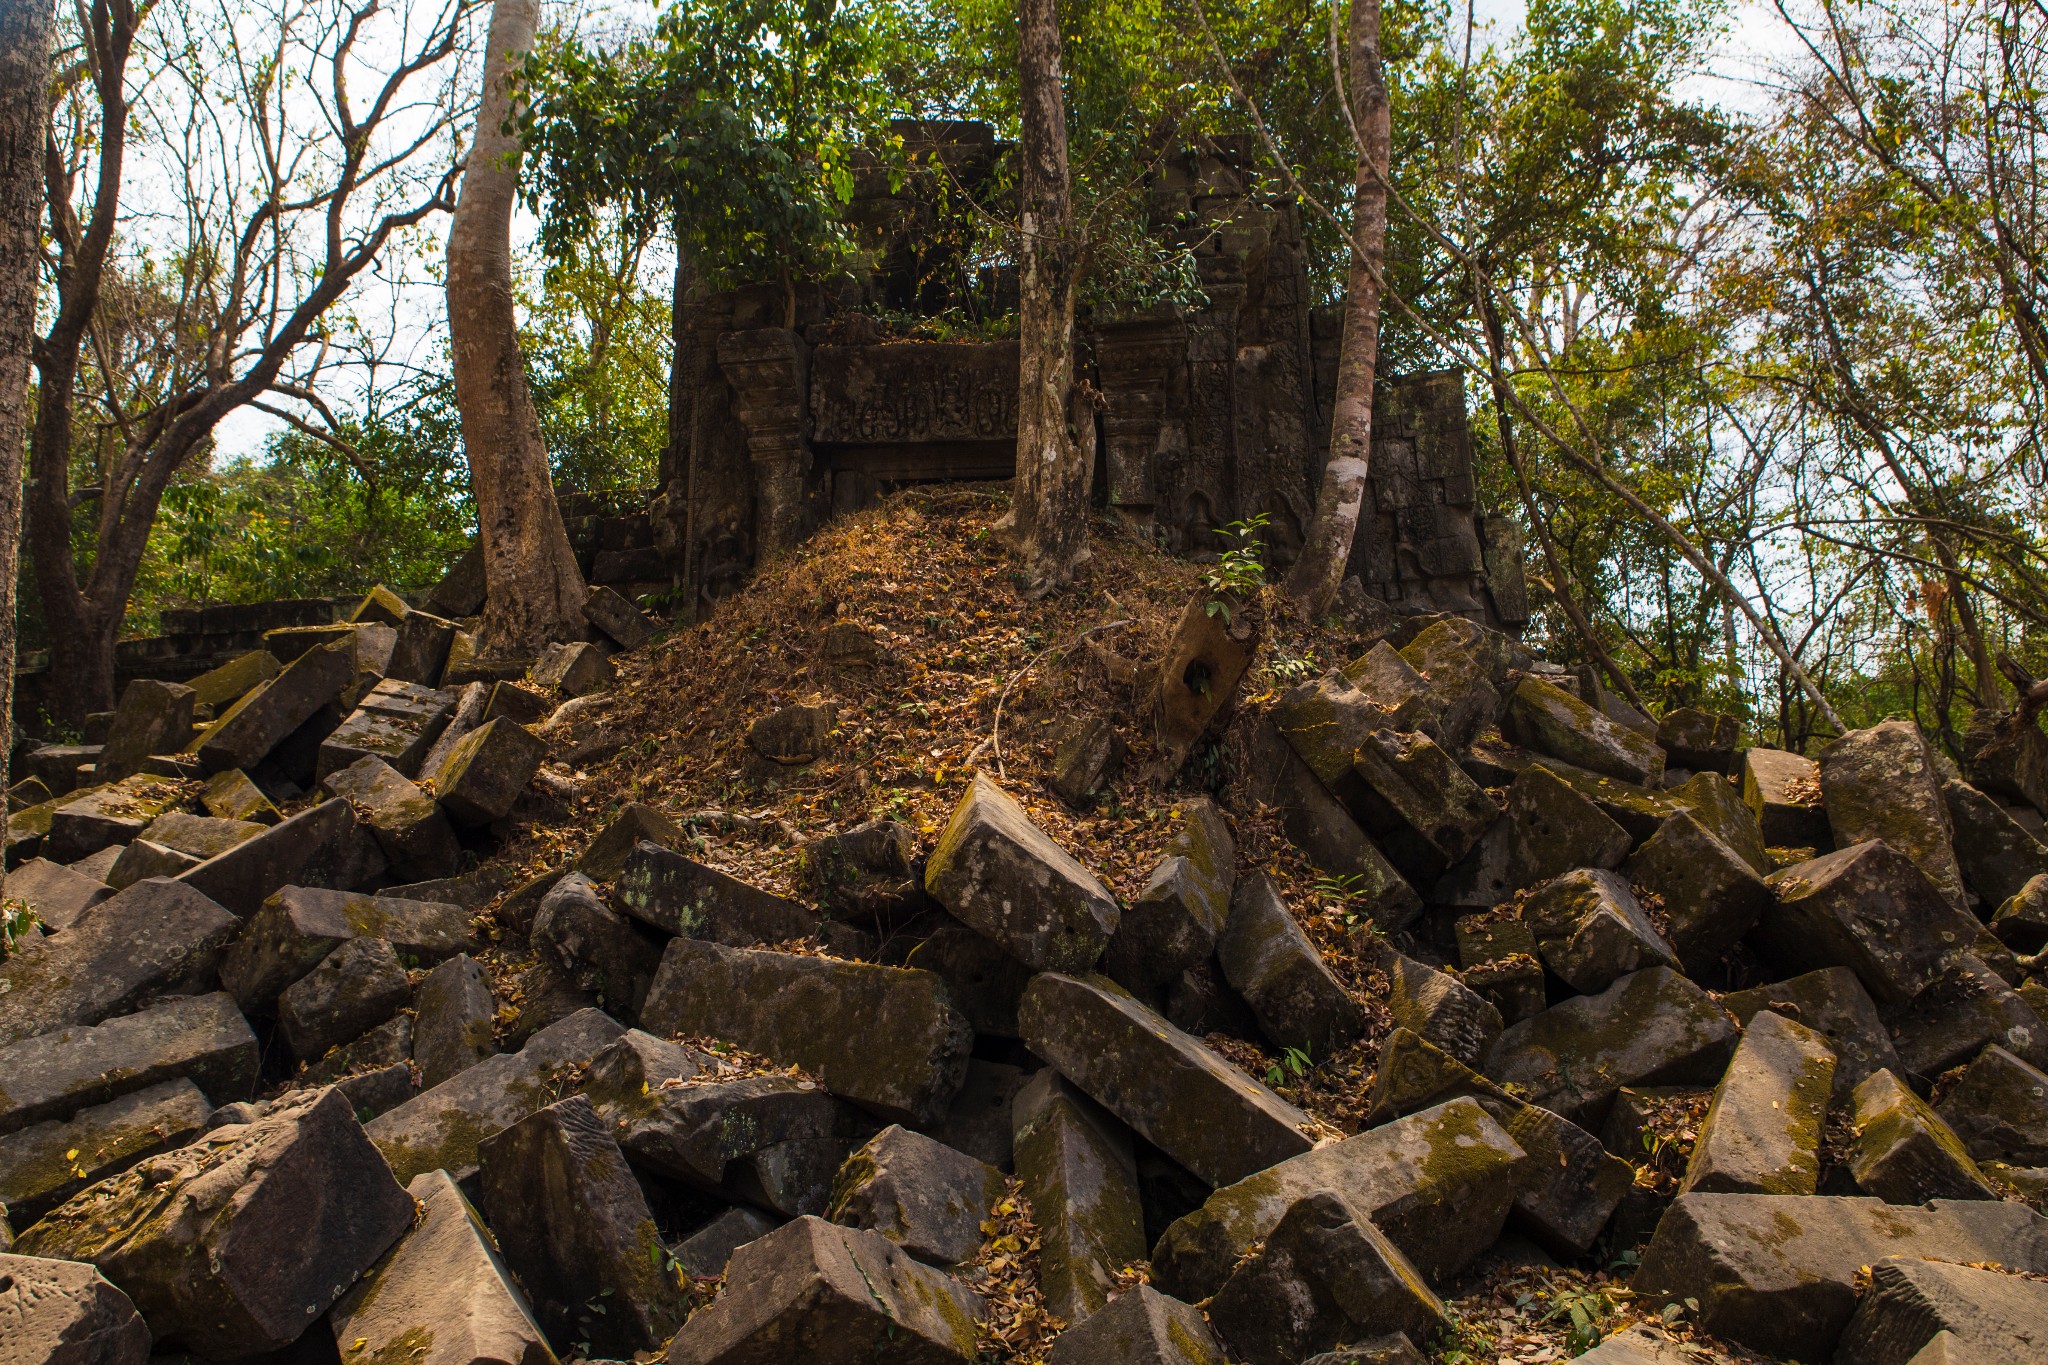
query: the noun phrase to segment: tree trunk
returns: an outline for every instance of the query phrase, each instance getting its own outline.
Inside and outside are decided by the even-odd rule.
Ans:
[[[1337,375],[1333,400],[1330,449],[1313,519],[1286,585],[1287,593],[1311,620],[1326,613],[1345,575],[1358,526],[1369,470],[1387,204],[1386,178],[1390,160],[1390,105],[1380,57],[1380,0],[1351,0],[1348,39],[1349,96],[1360,145],[1355,180],[1350,262]]]
[[[94,50],[89,72],[98,106],[98,156],[93,203],[89,218],[82,225],[71,217],[70,183],[46,160],[44,191],[57,252],[55,317],[34,350],[37,384],[35,413],[29,444],[28,543],[51,652],[50,676],[62,684],[47,690],[45,700],[59,718],[76,724],[88,713],[113,707],[114,645],[126,599],[119,599],[112,614],[80,582],[72,548],[71,463],[74,439],[73,408],[83,340],[100,301],[107,260],[118,215],[129,117],[124,78],[135,34],[146,13],[117,2],[96,13],[86,40]]]
[[[532,45],[537,23],[537,0],[494,0],[477,126],[449,234],[447,291],[454,381],[478,513],[487,587],[480,646],[489,655],[511,658],[532,655],[550,641],[582,635],[585,588],[559,510],[518,339],[510,270],[510,225],[518,181],[520,142],[503,128],[513,111],[508,76]]]
[[[1021,562],[1026,595],[1039,596],[1067,582],[1087,553],[1087,518],[1093,442],[1077,440],[1075,422],[1093,420],[1091,411],[1075,392],[1074,317],[1080,258],[1073,230],[1061,62],[1062,50],[1056,0],[1020,0],[1020,87],[1022,103],[1022,251],[1019,317],[1020,355],[1018,432],[1012,508],[1004,524],[1013,555]]]
[[[40,245],[42,161],[48,122],[47,102],[55,7],[46,0],[0,5],[0,742],[0,787],[6,786],[14,706],[13,685],[16,657],[16,604],[22,505],[22,454],[26,438],[28,371],[34,336]]]

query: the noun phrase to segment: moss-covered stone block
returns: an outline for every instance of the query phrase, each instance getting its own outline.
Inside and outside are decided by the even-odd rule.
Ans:
[[[1281,1162],[1217,1190],[1199,1209],[1171,1225],[1153,1249],[1154,1283],[1191,1303],[1219,1290],[1240,1257],[1268,1235],[1295,1201],[1318,1192],[1337,1192],[1368,1217],[1414,1263],[1427,1282],[1442,1283],[1495,1242],[1515,1196],[1523,1150],[1475,1100],[1462,1097]]]
[[[879,1234],[805,1216],[736,1250],[727,1265],[723,1288],[715,1302],[693,1314],[669,1345],[669,1365],[737,1365],[774,1360],[803,1361],[818,1365],[864,1365],[881,1359],[908,1365],[969,1365],[977,1356],[977,1321],[985,1308],[982,1299],[951,1276],[924,1266]]]
[[[1821,1033],[1766,1010],[1750,1019],[1701,1127],[1680,1189],[1706,1192],[1807,1195],[1817,1192],[1821,1138],[1833,1086],[1836,1056]]]
[[[931,972],[762,950],[738,949],[680,937],[669,943],[641,1016],[641,1026],[656,1035],[683,1034],[716,1038],[811,1072],[831,1091],[890,1121],[922,1124],[938,1121],[963,1083],[972,1033],[942,980]]]
[[[1020,1032],[1029,1048],[1138,1133],[1190,1171],[1215,1184],[1228,1183],[1308,1149],[1307,1117],[1104,977],[1076,978],[1045,972],[1034,978],[1019,1005]]]
[[[1953,833],[1933,755],[1918,727],[1910,721],[1894,719],[1843,736],[1823,750],[1818,761],[1819,782],[1830,828],[1838,849],[1878,839],[1913,861],[1949,904],[1961,910],[1966,904],[1966,892],[1952,844]]]
[[[1524,745],[1584,769],[1647,785],[1657,782],[1664,769],[1664,753],[1653,740],[1613,720],[1571,694],[1535,677],[1524,677],[1515,687],[1507,703],[1505,725],[1510,736]]]
[[[235,1359],[287,1347],[411,1226],[415,1209],[359,1126],[345,1099],[331,1088],[288,1097],[251,1124],[223,1128],[204,1141],[155,1157],[71,1201],[23,1233],[17,1253],[92,1262],[129,1295],[158,1339],[174,1339],[206,1357]]]
[[[990,937],[1019,960],[1037,970],[1086,971],[1096,963],[1119,924],[1120,907],[1100,881],[1032,822],[1027,814],[986,773],[978,773],[947,823],[926,866],[926,892],[962,922]]]
[[[1668,967],[1655,967],[1623,977],[1597,995],[1574,997],[1504,1031],[1487,1055],[1482,1071],[1493,1081],[1521,1085],[1532,1100],[1584,1125],[1598,1126],[1616,1090],[1623,1085],[1712,1084],[1719,1080],[1740,1033],[1734,1021],[1707,993]]]
[[[1893,1073],[1881,1070],[1859,1084],[1853,1096],[1854,1139],[1847,1164],[1862,1190],[1891,1204],[1920,1204],[1935,1199],[1997,1199],[1997,1194],[1984,1179],[1959,1138],[1937,1114]]]

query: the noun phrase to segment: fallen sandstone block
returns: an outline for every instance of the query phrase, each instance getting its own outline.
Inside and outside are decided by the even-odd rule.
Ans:
[[[1790,1195],[1814,1195],[1819,1177],[1821,1134],[1833,1086],[1836,1056],[1820,1034],[1779,1014],[1762,1010],[1748,1022],[1701,1126],[1680,1191]]]
[[[245,922],[221,960],[221,982],[244,1009],[268,1014],[284,991],[307,974],[339,946],[358,938],[381,939],[417,962],[436,962],[460,952],[467,940],[470,914],[458,905],[288,885],[267,899]]]
[[[382,938],[354,937],[339,945],[311,970],[281,993],[276,1001],[279,1031],[294,1057],[302,1061],[316,1061],[330,1049],[354,1039],[387,1020],[411,1000],[409,979],[392,945]]]
[[[830,1162],[821,1179],[824,1189],[806,1212],[823,1212],[834,1176],[850,1152],[876,1133],[876,1124],[858,1109],[810,1081],[784,1074],[718,1080],[709,1055],[635,1029],[608,1045],[590,1062],[585,1090],[629,1156],[643,1168],[703,1191],[778,1207],[783,1201],[772,1187],[782,1179],[776,1165],[799,1153]]]
[[[754,887],[712,867],[651,841],[641,840],[624,856],[614,884],[614,902],[619,910],[665,934],[703,939],[732,947],[768,945],[810,936],[818,930],[819,916],[805,906]]]
[[[433,797],[381,758],[368,756],[326,774],[322,786],[329,794],[348,800],[372,832],[396,876],[415,881],[453,876],[460,868],[462,851],[453,829]]]
[[[501,717],[487,721],[458,740],[434,773],[435,795],[452,819],[467,825],[486,825],[506,817],[546,757],[546,744],[512,719]]]
[[[1240,1262],[1209,1303],[1209,1317],[1236,1353],[1253,1365],[1288,1365],[1362,1335],[1398,1331],[1413,1339],[1431,1339],[1449,1323],[1448,1312],[1411,1264],[1367,1216],[1336,1192],[1307,1195],[1290,1206],[1257,1250]]]
[[[47,1120],[0,1138],[0,1204],[15,1222],[29,1225],[88,1185],[117,1174],[146,1157],[191,1141],[204,1127],[214,1107],[190,1080],[179,1078],[80,1111],[67,1120]]]
[[[1047,1355],[1048,1365],[1226,1365],[1227,1356],[1200,1311],[1140,1283],[1121,1295],[1116,1301],[1059,1334]]]
[[[1124,908],[1104,956],[1104,973],[1132,990],[1155,989],[1209,957],[1228,922],[1232,895],[1236,882],[1235,845],[1221,810],[1207,797],[1182,802],[1183,822],[1137,899]]]
[[[1104,1310],[1123,1268],[1145,1258],[1147,1252],[1140,1193],[1129,1131],[1050,1067],[1037,1072],[1016,1095],[1012,1107],[1016,1171],[1041,1232],[1040,1286],[1052,1311],[1073,1324]]]
[[[537,1318],[556,1339],[589,1343],[589,1350],[623,1360],[663,1344],[685,1316],[679,1288],[662,1263],[657,1232],[644,1193],[616,1143],[586,1097],[577,1095],[547,1106],[478,1143],[482,1200],[506,1263],[533,1294]]]
[[[615,1017],[625,1021],[636,1020],[654,979],[662,954],[662,940],[644,926],[610,910],[589,878],[581,873],[569,873],[548,891],[535,915],[529,940],[535,952],[549,958],[569,979]]]
[[[1268,719],[1261,719],[1253,728],[1252,798],[1278,810],[1287,839],[1304,853],[1321,873],[1345,880],[1356,905],[1382,928],[1391,931],[1410,925],[1423,910],[1423,899],[1360,827],[1345,805],[1324,786]]]
[[[66,1260],[0,1253],[0,1359],[11,1365],[145,1365],[151,1354],[151,1333],[129,1298],[91,1266]]]
[[[1938,1334],[1949,1336],[1948,1359],[2038,1360],[2048,1348],[2048,1284],[1991,1269],[1894,1256],[1870,1266],[1870,1285],[1842,1337],[1836,1358],[1868,1365],[1910,1365]]]
[[[206,781],[200,796],[201,805],[211,816],[268,826],[277,824],[283,817],[274,805],[240,769],[230,769],[214,775]]]
[[[308,649],[284,667],[275,677],[253,689],[227,709],[197,742],[197,754],[209,772],[253,768],[324,707],[336,703],[356,677],[357,649],[352,636]]]
[[[1118,927],[1120,909],[1101,882],[1032,823],[1027,814],[985,774],[977,775],[943,831],[926,867],[925,891],[963,923],[983,933],[1028,966],[1041,971],[1088,971],[1100,956]]]
[[[1779,750],[1753,747],[1744,754],[1742,797],[1759,822],[1764,843],[1771,847],[1829,849],[1832,838],[1821,796],[1818,764],[1802,755]]]
[[[1104,977],[1077,978],[1044,972],[1033,979],[1019,1006],[1020,1031],[1030,1049],[1138,1133],[1193,1173],[1216,1184],[1227,1184],[1308,1149],[1305,1115],[1177,1029]]]
[[[1153,1249],[1154,1282],[1164,1291],[1194,1303],[1219,1290],[1243,1252],[1268,1234],[1297,1199],[1323,1191],[1337,1192],[1374,1222],[1431,1283],[1442,1283],[1493,1244],[1513,1202],[1524,1152],[1474,1099],[1461,1098],[1274,1164],[1212,1194],[1200,1209],[1170,1226]]]
[[[1705,973],[1753,927],[1771,903],[1771,892],[1755,868],[1689,811],[1681,811],[1666,819],[1656,832],[1636,849],[1621,870],[1627,881],[1661,897],[1670,946],[1689,974]]]
[[[2048,848],[1985,793],[1959,780],[1947,779],[1941,787],[1949,818],[1955,859],[1965,885],[1989,908],[1998,907],[2016,894],[2035,876],[2048,874]]]
[[[1861,1082],[1853,1095],[1854,1138],[1847,1164],[1860,1189],[1891,1204],[1918,1204],[1933,1200],[1997,1199],[1959,1139],[1932,1109],[1890,1071],[1880,1071]]]
[[[335,1306],[329,1318],[343,1365],[370,1365],[402,1355],[413,1365],[555,1365],[556,1358],[480,1218],[445,1171],[429,1171],[413,1179],[407,1190],[421,1212],[415,1225]]]
[[[1536,937],[1541,957],[1562,980],[1584,994],[1598,993],[1625,975],[1657,966],[1678,968],[1676,956],[1652,923],[1628,883],[1615,873],[1596,869],[1580,869],[1558,876],[1530,893],[1523,904],[1522,916]]]
[[[222,1127],[192,1146],[150,1158],[134,1170],[106,1181],[45,1217],[16,1243],[19,1253],[91,1262],[128,1294],[157,1338],[176,1340],[207,1356],[229,1359],[280,1349],[296,1341],[411,1225],[414,1208],[338,1093],[322,1090],[284,1098],[254,1123]]]
[[[1840,737],[1823,750],[1819,759],[1819,783],[1835,847],[1844,849],[1876,839],[1912,860],[1949,905],[1961,911],[1968,901],[1952,844],[1952,831],[1932,753],[1916,724],[1896,718]]]
[[[75,864],[98,852],[133,841],[159,816],[183,803],[187,789],[175,781],[138,772],[117,782],[59,798],[50,809],[43,855],[63,864]],[[10,823],[30,813],[27,809],[10,819]]]
[[[1720,1004],[1746,1027],[1759,1011],[1772,1010],[1820,1033],[1837,1056],[1831,1104],[1846,1107],[1854,1087],[1876,1070],[1901,1070],[1901,1065],[1879,1010],[1852,971],[1836,966],[1752,989],[1720,995]]]
[[[1768,960],[1797,971],[1842,965],[1852,969],[1879,1005],[1903,1005],[1935,982],[1947,958],[1972,946],[1978,928],[1973,919],[1953,907],[1905,854],[1875,840],[1847,847],[1775,873],[1766,879],[1776,898],[1751,933],[1750,940]]]
[[[624,1031],[601,1011],[586,1008],[535,1033],[520,1051],[489,1057],[370,1122],[366,1130],[399,1179],[408,1181],[424,1172],[441,1168],[460,1181],[476,1171],[478,1143],[557,1099],[556,1087]]]
[[[1622,977],[1600,994],[1571,998],[1503,1031],[1480,1069],[1493,1081],[1523,1085],[1532,1101],[1580,1123],[1597,1126],[1617,1089],[1624,1085],[1713,1084],[1719,1080],[1740,1031],[1724,1009],[1689,980],[1662,966]]]
[[[256,1088],[258,1041],[229,995],[219,993],[179,998],[90,1027],[73,1027],[0,1048],[0,1134],[12,1133],[43,1120],[67,1118],[81,1110],[180,1077],[192,1080],[216,1105],[246,1099]]]
[[[882,1358],[899,1365],[969,1365],[976,1357],[976,1321],[982,1313],[982,1299],[948,1275],[923,1266],[880,1235],[805,1216],[736,1250],[727,1265],[724,1288],[715,1302],[693,1315],[669,1344],[668,1365],[766,1365],[770,1362],[803,1360],[811,1365],[863,1365]]]
[[[1217,960],[1226,979],[1250,1007],[1266,1036],[1282,1047],[1299,1048],[1321,1058],[1339,1050],[1363,1034],[1367,1021],[1364,1009],[1343,987],[1288,909],[1270,878],[1260,870],[1239,879],[1231,900],[1227,924],[1216,945]]]
[[[737,949],[686,938],[671,940],[642,1012],[642,1027],[653,1033],[715,1037],[814,1073],[830,1091],[894,1122],[929,1123],[939,1119],[964,1080],[971,1032],[940,978],[929,972],[759,950]]]
[[[2022,1166],[2048,1165],[2048,1075],[1994,1043],[1985,1047],[1936,1106],[1936,1111],[1977,1160],[1999,1160]]]
[[[1664,772],[1665,756],[1654,740],[1613,720],[1565,691],[1534,677],[1524,677],[1509,696],[1505,723],[1510,735],[1524,745],[1583,769],[1653,786]]]
[[[849,1156],[837,1175],[827,1216],[834,1223],[877,1232],[922,1262],[943,1267],[970,1260],[983,1243],[982,1224],[991,1218],[1005,1187],[1002,1175],[997,1169],[918,1133],[891,1124]]]
[[[1679,1196],[1662,1218],[1631,1283],[1641,1301],[1652,1308],[1693,1298],[1700,1306],[1687,1319],[1705,1332],[1785,1359],[1827,1360],[1857,1309],[1859,1270],[1893,1256],[1924,1257],[1959,1263],[1996,1262],[2017,1270],[2048,1274],[2048,1221],[2019,1205],[1978,1201],[1938,1201],[1926,1207],[1888,1205],[1876,1199],[1693,1193]]]
[[[238,917],[247,918],[278,890],[290,885],[347,890],[360,886],[386,869],[386,860],[370,831],[358,821],[350,802],[337,798],[310,808],[179,875],[177,880],[206,894]]]
[[[100,754],[97,776],[101,782],[116,782],[142,770],[143,763],[152,755],[175,753],[185,748],[193,736],[193,716],[197,693],[191,686],[152,679],[134,679],[123,690]]]
[[[87,911],[113,895],[113,888],[70,867],[41,858],[34,858],[5,874],[4,893],[7,899],[24,901],[33,908],[46,933],[58,933],[79,920]]]
[[[1437,970],[1396,951],[1388,950],[1384,959],[1390,987],[1385,1001],[1397,1024],[1465,1064],[1477,1066],[1504,1029],[1500,1011],[1452,974]]]
[[[211,989],[222,949],[240,926],[233,916],[202,894],[172,881],[153,878],[116,894],[34,952],[0,960],[0,1046],[76,1025],[87,1025],[144,1007],[158,998]]]
[[[478,964],[466,954],[459,954],[435,967],[415,991],[412,1060],[419,1069],[422,1088],[430,1089],[497,1053],[493,1033],[495,1003]]]

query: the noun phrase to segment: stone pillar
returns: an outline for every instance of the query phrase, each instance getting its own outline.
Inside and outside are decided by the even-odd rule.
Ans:
[[[808,348],[796,331],[780,328],[762,328],[725,333],[719,340],[718,361],[734,391],[734,411],[745,433],[755,484],[755,544],[758,555],[764,558],[797,545],[815,526],[808,413]]]
[[[1106,405],[1104,419],[1109,505],[1137,525],[1149,525],[1158,499],[1159,476],[1158,461],[1164,415],[1175,371],[1187,362],[1187,327],[1178,309],[1168,306],[1100,323],[1095,338],[1097,369]]]

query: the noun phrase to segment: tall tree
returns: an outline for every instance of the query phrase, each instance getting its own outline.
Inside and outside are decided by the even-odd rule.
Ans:
[[[1088,393],[1076,384],[1074,334],[1076,298],[1084,257],[1074,227],[1062,69],[1062,41],[1056,0],[1020,0],[1019,66],[1022,120],[1020,343],[1018,430],[1013,501],[1005,526],[1012,550],[1021,563],[1026,594],[1039,596],[1069,581],[1087,551],[1087,504],[1095,450],[1093,414]]]
[[[1286,585],[1287,594],[1312,618],[1321,616],[1332,603],[1346,571],[1358,525],[1369,470],[1387,220],[1387,185],[1391,140],[1391,111],[1380,51],[1380,0],[1352,0],[1349,13],[1347,114],[1358,146],[1350,236],[1350,252],[1337,376],[1333,396],[1330,446],[1314,516]],[[1333,50],[1333,74],[1344,79]]]
[[[538,9],[536,0],[494,0],[475,135],[466,164],[447,249],[447,294],[454,379],[479,522],[487,588],[481,643],[488,654],[511,658],[535,653],[548,642],[581,633],[585,587],[557,504],[518,336],[511,276],[510,226],[517,194],[521,144],[514,129],[513,75],[534,44]]]
[[[322,440],[338,435],[318,391],[322,370],[342,343],[328,313],[392,240],[452,204],[445,136],[457,111],[427,93],[439,68],[455,56],[476,0],[438,0],[397,16],[344,0],[231,4],[224,0],[86,0],[69,37],[79,52],[49,122],[44,185],[54,278],[47,331],[36,345],[36,407],[29,452],[28,538],[57,687],[49,699],[72,720],[114,704],[114,649],[165,492],[192,460],[205,458],[219,424],[238,408],[257,407]],[[174,196],[171,209],[123,205],[131,139],[148,150],[152,182]],[[160,303],[144,318],[126,307],[124,283],[142,280]]]
[[[0,7],[0,741],[11,735],[16,644],[16,599],[21,519],[22,457],[27,426],[27,383],[34,336],[40,245],[38,228],[54,16],[51,0],[25,0]],[[4,785],[11,742],[0,748],[0,785]]]

